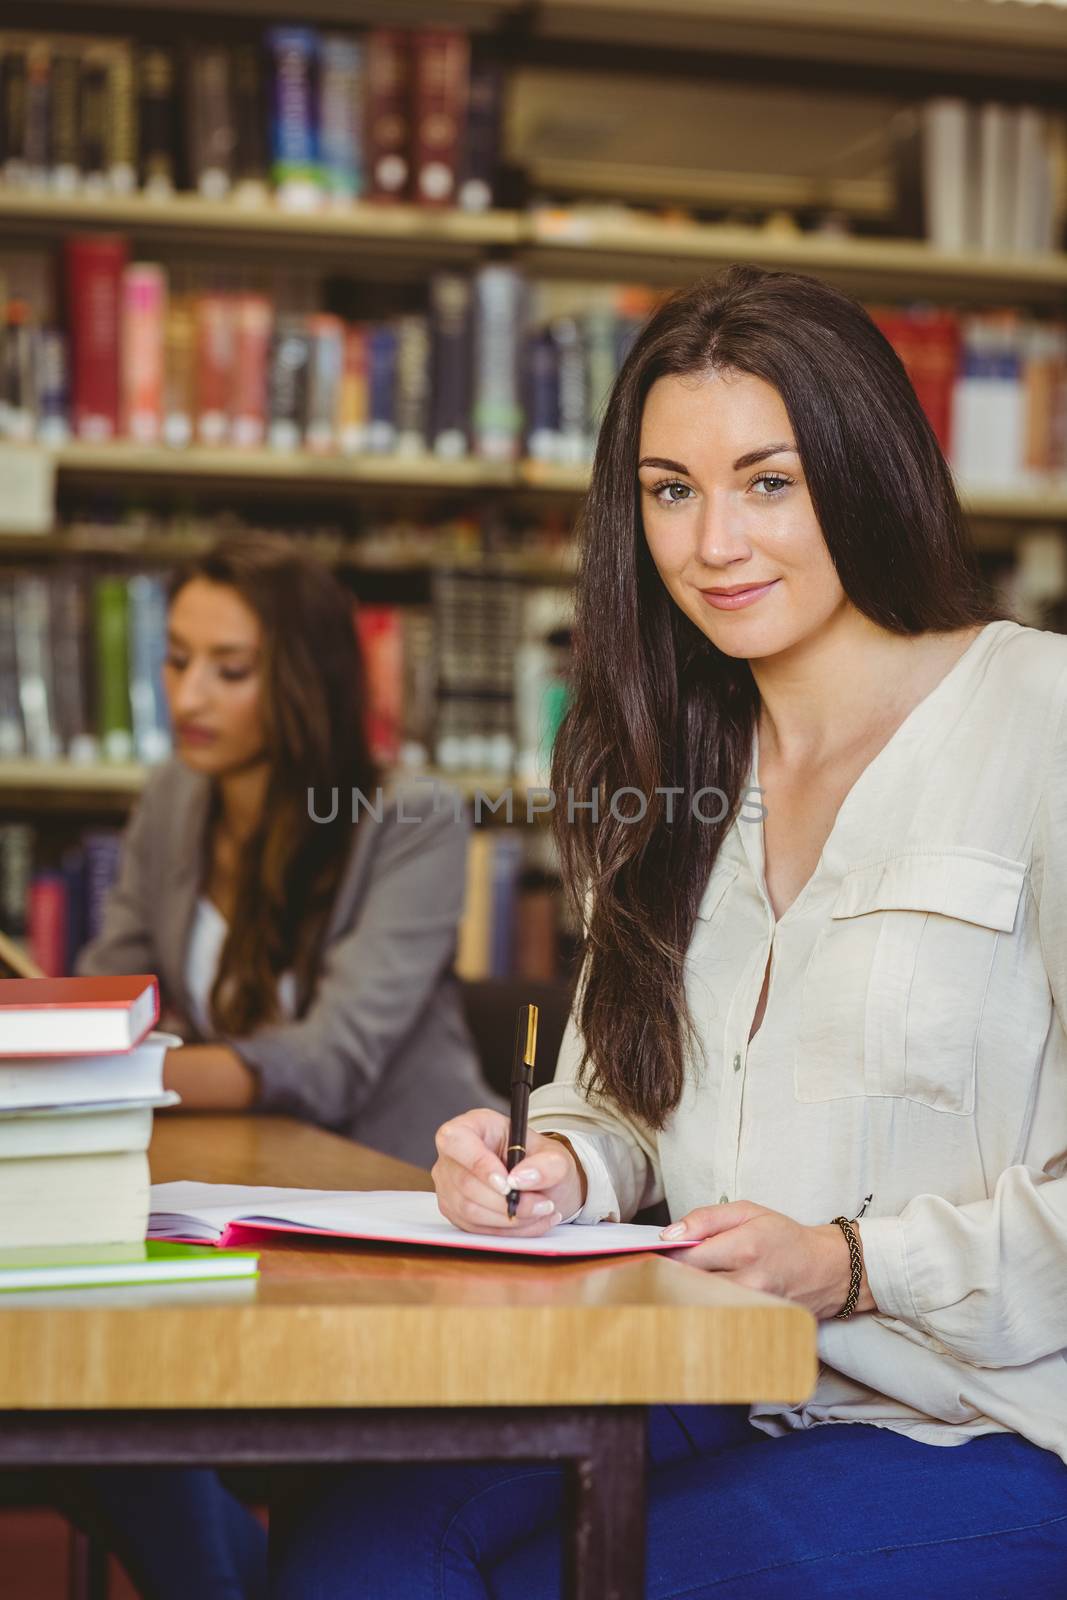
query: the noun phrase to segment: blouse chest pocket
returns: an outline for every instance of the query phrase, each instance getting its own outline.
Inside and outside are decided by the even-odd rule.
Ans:
[[[851,869],[842,880],[828,923],[816,939],[802,987],[794,1069],[794,1088],[799,1101],[816,1101],[854,1095],[899,1097],[942,1111],[966,1115],[974,1110],[976,1052],[989,980],[998,939],[1013,932],[1027,864],[979,850],[917,851]]]

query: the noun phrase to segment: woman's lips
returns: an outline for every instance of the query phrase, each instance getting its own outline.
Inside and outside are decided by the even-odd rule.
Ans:
[[[718,609],[733,610],[752,604],[774,587],[779,580],[772,580],[765,584],[751,587],[732,594],[726,594],[709,590],[700,591],[705,600]]]
[[[181,743],[196,746],[204,746],[215,742],[217,735],[205,730],[186,727],[179,727],[178,736]]]

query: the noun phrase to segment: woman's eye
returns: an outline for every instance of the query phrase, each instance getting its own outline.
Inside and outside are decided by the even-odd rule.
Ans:
[[[220,675],[224,681],[232,683],[245,680],[249,675],[249,669],[245,668],[238,669],[222,669]]]
[[[692,492],[688,485],[675,481],[658,484],[653,491],[654,496],[661,505],[671,505],[681,503],[684,498],[691,496]],[[673,492],[680,491],[679,495]]]
[[[761,497],[769,497],[780,493],[791,484],[792,480],[784,475],[768,473],[753,480],[753,485],[762,484],[767,486],[767,493]]]
[[[175,656],[167,654],[164,659],[165,666],[175,671],[179,671],[183,670],[186,664],[183,660]]]

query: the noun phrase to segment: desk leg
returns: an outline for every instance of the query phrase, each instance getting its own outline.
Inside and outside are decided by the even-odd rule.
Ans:
[[[571,1535],[567,1549],[565,1592],[570,1600],[643,1600],[644,1586],[646,1521],[645,1498],[646,1414],[642,1407],[614,1412],[602,1408],[585,1413],[585,1432],[589,1442],[588,1453],[579,1457],[571,1467]]]

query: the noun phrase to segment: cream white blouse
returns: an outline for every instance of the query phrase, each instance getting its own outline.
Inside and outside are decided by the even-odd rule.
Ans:
[[[220,910],[204,895],[197,898],[194,918],[186,949],[184,975],[191,1017],[202,1038],[211,1038],[216,1031],[210,1013],[210,998],[229,925]],[[280,976],[278,982],[278,1003],[282,1017],[288,1019],[294,1017],[296,1001],[295,975],[290,971]]]
[[[587,1172],[588,1198],[572,1221],[623,1220],[665,1196],[674,1219],[697,1205],[746,1198],[813,1225],[867,1207],[859,1226],[876,1312],[819,1323],[820,1378],[811,1397],[801,1405],[756,1404],[749,1411],[754,1425],[773,1435],[825,1422],[867,1421],[947,1446],[988,1431],[1015,1431],[1067,1459],[1067,637],[1000,620],[987,625],[860,775],[839,811],[813,876],[777,922],[765,888],[762,816],[755,801],[745,802],[724,841],[705,889],[686,960],[686,988],[705,1059],[690,1061],[682,1102],[659,1134],[573,1088],[581,1041],[571,1013],[553,1081],[530,1097],[530,1126],[566,1132]],[[764,1019],[747,1042],[769,955],[773,959]],[[758,737],[748,782],[758,787]]]

